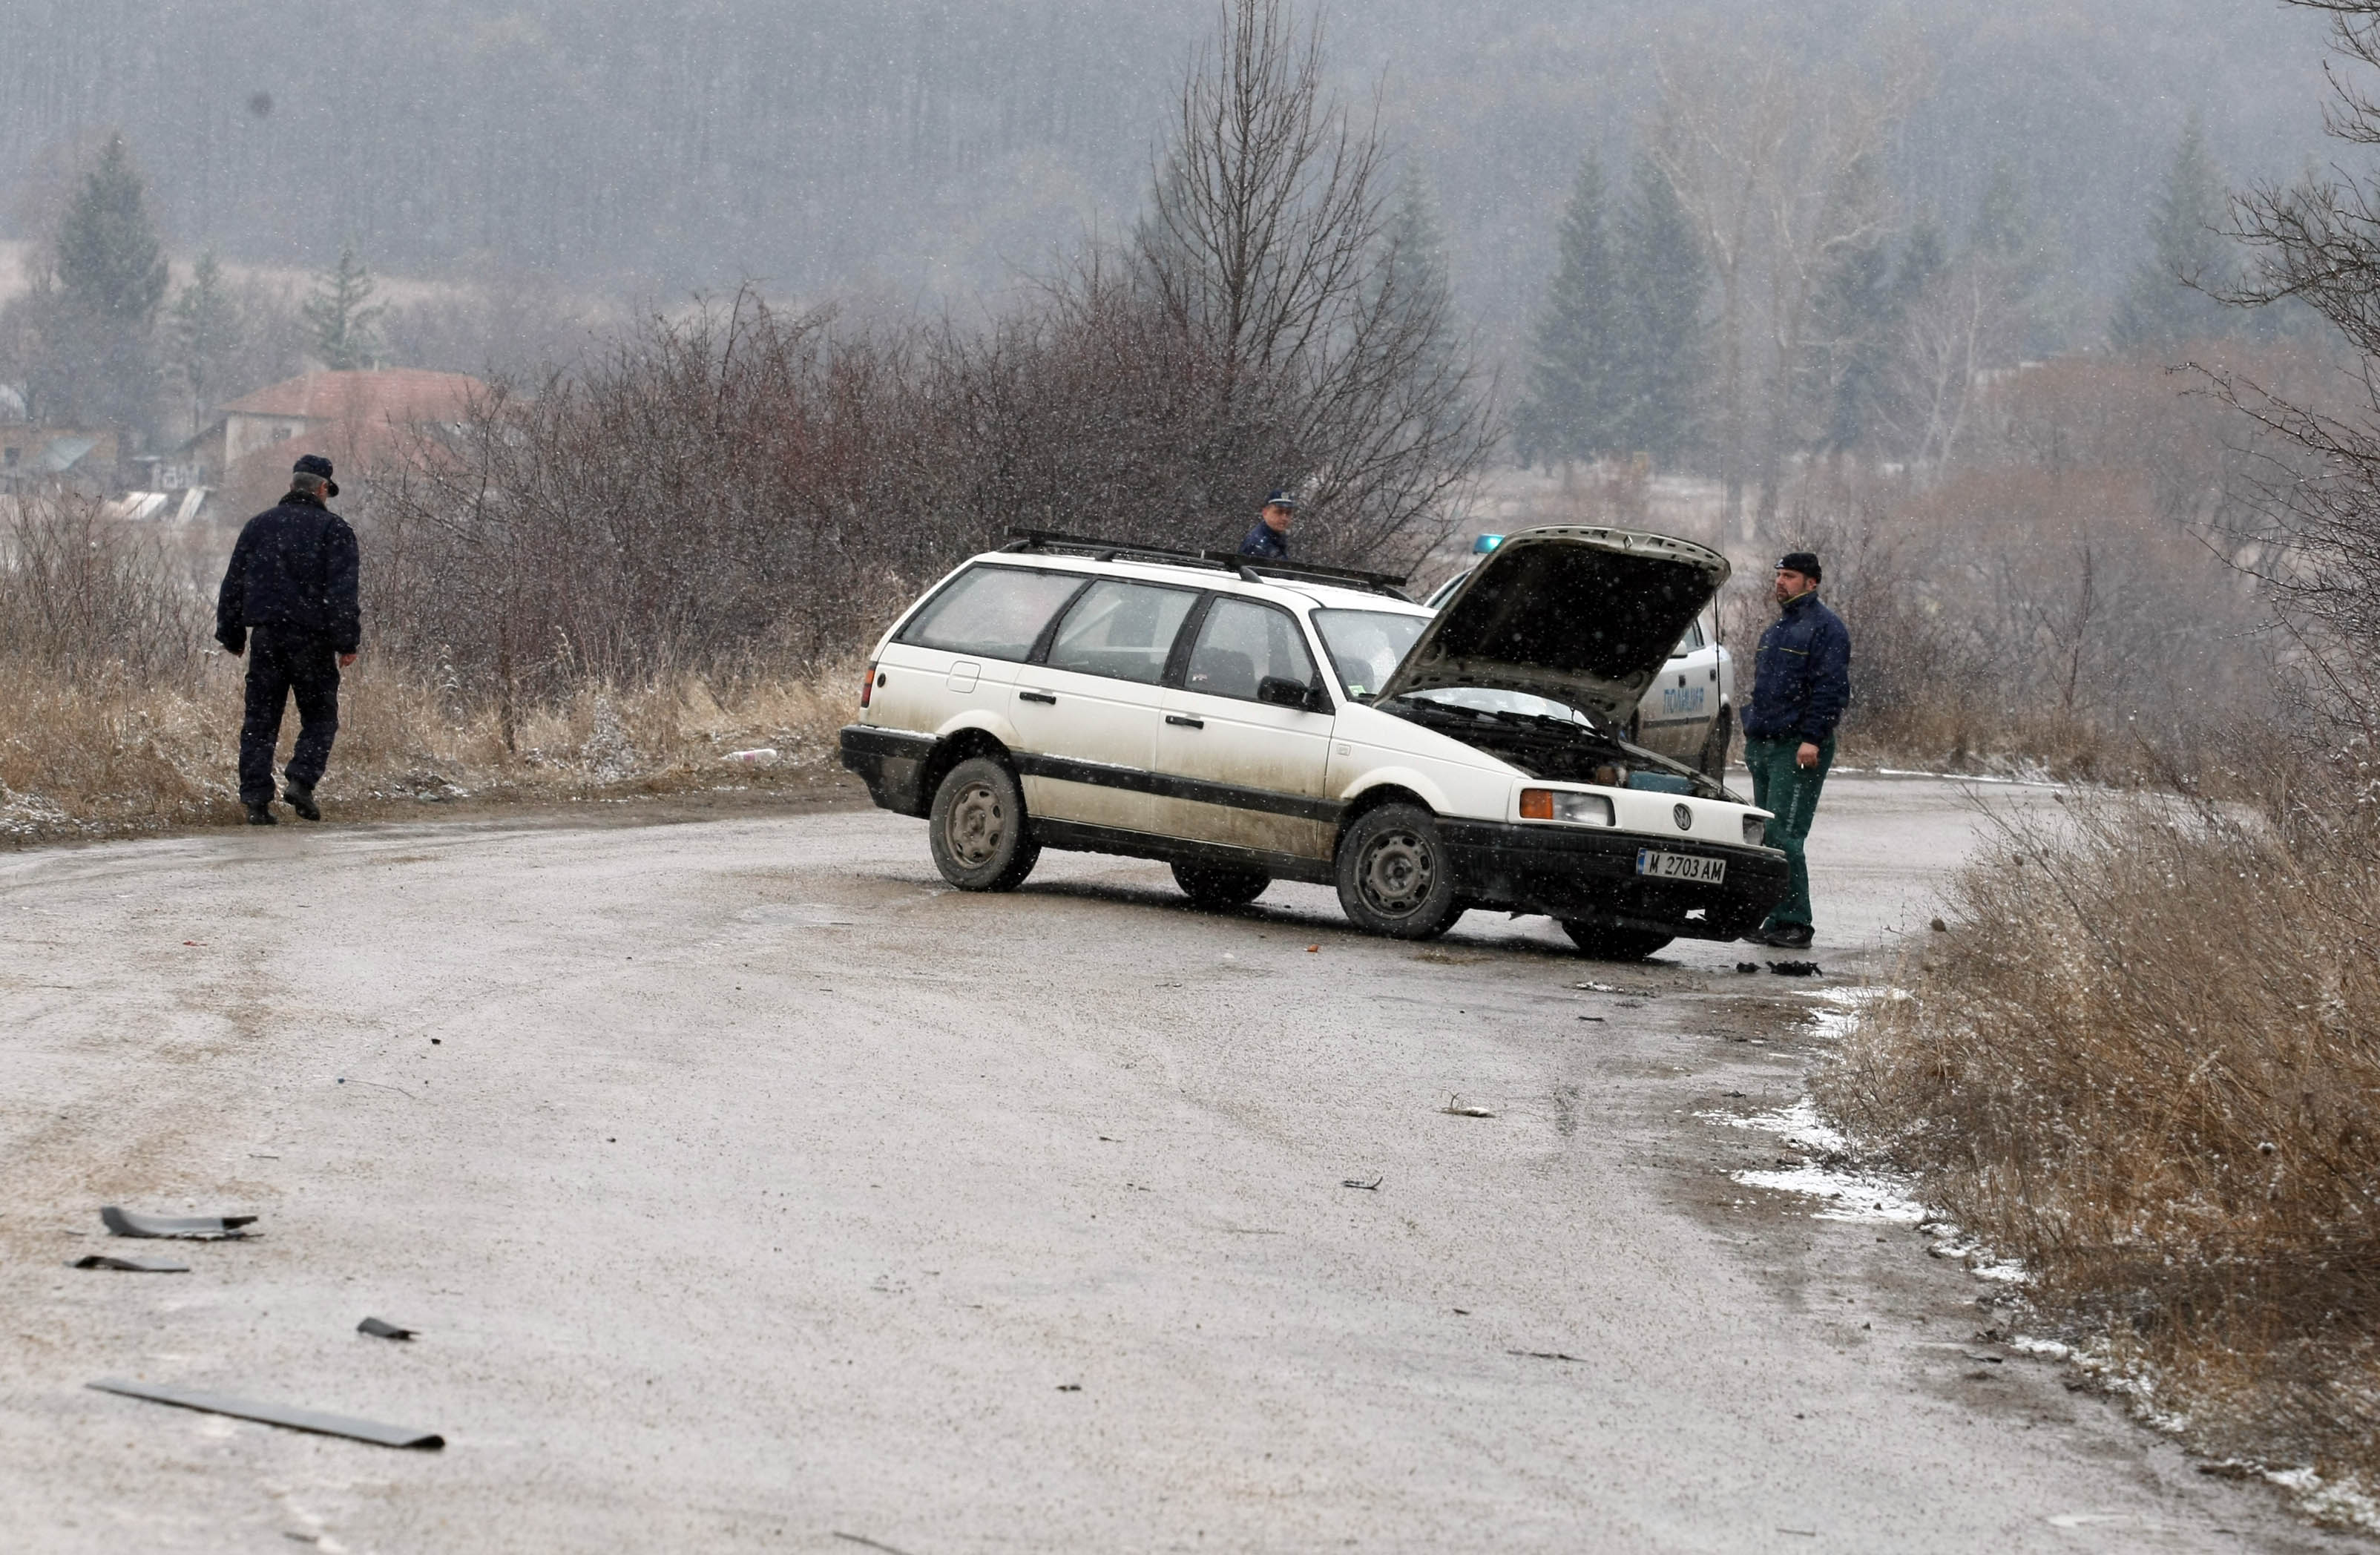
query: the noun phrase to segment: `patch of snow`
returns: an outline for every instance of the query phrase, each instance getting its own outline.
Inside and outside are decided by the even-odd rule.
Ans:
[[[1900,1183],[1886,1176],[1809,1164],[1801,1167],[1770,1171],[1739,1171],[1730,1175],[1744,1185],[1800,1194],[1827,1200],[1827,1206],[1812,1212],[1815,1219],[1861,1223],[1919,1224],[1928,1213],[1924,1205],[1907,1197]]]
[[[2310,1466],[2281,1470],[2265,1470],[2264,1478],[2289,1491],[2297,1509],[2318,1521],[2347,1525],[2367,1532],[2380,1532],[2380,1504],[2360,1479],[2351,1476],[2329,1481]]]

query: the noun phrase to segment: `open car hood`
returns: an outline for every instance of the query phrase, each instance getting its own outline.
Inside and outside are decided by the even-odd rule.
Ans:
[[[1587,711],[1614,730],[1621,726],[1694,617],[1707,605],[1730,574],[1729,562],[1711,549],[1670,537],[1601,528],[1550,527],[1512,534],[1480,562],[1445,603],[1374,699],[1379,704],[1406,693],[1457,686],[1498,688],[1536,695]]]

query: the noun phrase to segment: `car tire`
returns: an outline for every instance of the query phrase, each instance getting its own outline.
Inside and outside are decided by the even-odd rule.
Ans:
[[[1585,921],[1565,920],[1560,925],[1582,954],[1597,959],[1619,961],[1640,961],[1670,944],[1675,936],[1646,930],[1622,929]]]
[[[1013,771],[998,760],[978,756],[960,761],[946,773],[936,789],[929,813],[930,847],[938,870],[951,885],[965,892],[1005,892],[1022,883],[1037,863],[1040,845],[1033,839],[1020,785]]]
[[[1730,708],[1723,706],[1706,738],[1697,765],[1698,769],[1714,782],[1723,784],[1734,731],[1734,716]]]
[[[1175,863],[1171,868],[1178,885],[1196,905],[1210,908],[1236,908],[1250,904],[1272,883],[1272,877],[1261,870],[1188,863]]]
[[[1451,860],[1431,812],[1415,805],[1389,804],[1363,814],[1351,825],[1340,844],[1336,863],[1337,890],[1346,917],[1366,931],[1406,940],[1427,940],[1443,934],[1461,915]]]

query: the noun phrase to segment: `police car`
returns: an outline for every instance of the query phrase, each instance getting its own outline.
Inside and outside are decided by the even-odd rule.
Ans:
[[[1723,782],[1735,727],[1731,655],[1719,640],[1714,611],[1705,610],[1690,623],[1632,713],[1624,736],[1633,743],[1692,765],[1714,780]],[[1467,577],[1467,572],[1452,576],[1423,601],[1433,610],[1442,605]],[[1483,555],[1495,550],[1504,536],[1483,533],[1474,544],[1474,554]]]
[[[1699,771],[1623,738],[1627,722],[1728,574],[1718,553],[1670,537],[1597,528],[1546,528],[1509,536],[1431,610],[1377,575],[1031,531],[960,566],[911,606],[875,647],[842,753],[881,808],[927,820],[935,865],[953,886],[978,892],[1014,889],[1047,846],[1161,859],[1196,903],[1245,905],[1278,879],[1334,885],[1347,917],[1367,930],[1412,940],[1438,936],[1471,907],[1553,916],[1587,954],[1641,958],[1680,936],[1730,940],[1757,925],[1787,885],[1784,856],[1762,844],[1766,817]]]

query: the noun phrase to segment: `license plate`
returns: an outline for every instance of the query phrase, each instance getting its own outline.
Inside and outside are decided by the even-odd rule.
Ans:
[[[1686,881],[1704,883],[1719,883],[1723,881],[1726,859],[1647,849],[1641,849],[1637,856],[1636,869],[1637,875],[1659,879]]]

